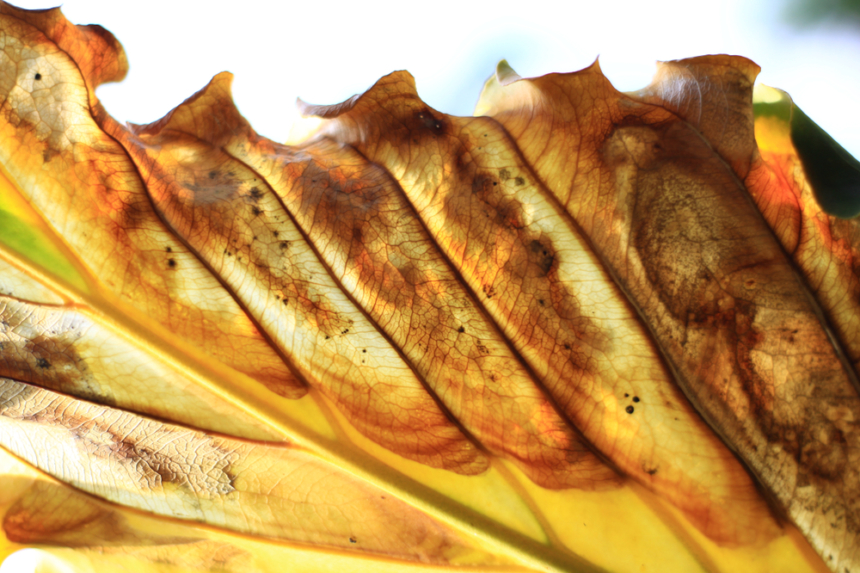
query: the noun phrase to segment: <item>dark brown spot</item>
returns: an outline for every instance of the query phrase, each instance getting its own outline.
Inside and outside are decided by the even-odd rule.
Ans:
[[[168,253],[171,253],[172,252],[172,248],[169,246],[164,250]]]
[[[39,357],[36,363],[39,368],[46,369],[51,367],[51,364],[44,358]]]
[[[445,130],[445,122],[435,117],[429,110],[416,113],[416,118],[420,125],[426,129],[430,130],[436,134],[442,134]]]
[[[533,262],[538,265],[544,275],[548,274],[554,262],[554,256],[539,240],[532,240],[529,245],[530,259]]]
[[[253,212],[254,216],[258,216],[262,214],[263,211],[259,208],[257,206],[253,206],[252,209],[252,214]]]
[[[172,268],[176,266],[176,261],[172,258],[171,257],[168,261],[168,266]]]
[[[657,468],[650,468],[652,469],[647,469],[646,472],[647,473],[650,475],[654,475],[658,472]]]
[[[635,396],[632,398],[633,402],[640,402],[640,398],[637,396]]]
[[[42,79],[42,75],[41,74],[37,72],[34,77],[35,77],[35,80],[38,81]]]
[[[258,201],[263,195],[263,193],[257,187],[253,187],[251,190],[250,194],[252,198],[254,201]]]
[[[289,242],[287,241],[281,241],[280,244],[280,249],[282,249],[283,250],[288,248],[289,246]]]
[[[491,298],[496,294],[495,290],[492,285],[486,284],[485,283],[482,287],[483,292],[484,292],[487,297],[487,298]]]
[[[632,406],[627,406],[625,409],[625,410],[628,414],[632,414],[634,411],[634,407]]]
[[[515,183],[517,186],[521,186],[525,184],[525,181],[523,177],[519,177],[519,176],[515,178]]]
[[[458,332],[463,333],[465,332],[465,328],[462,326],[461,325],[458,329]]]
[[[349,537],[349,542],[353,544],[357,543],[357,541],[355,537]]]
[[[217,176],[217,172],[215,171],[210,171],[208,174],[209,179],[215,179]]]

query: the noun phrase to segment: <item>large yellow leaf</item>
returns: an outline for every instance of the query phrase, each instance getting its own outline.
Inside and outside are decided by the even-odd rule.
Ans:
[[[753,123],[754,64],[741,58],[711,57],[662,64],[653,84],[635,95],[616,92],[595,66],[580,72],[522,81],[503,64],[485,88],[476,118],[453,118],[425,106],[405,71],[382,78],[369,92],[334,107],[302,106],[320,124],[308,140],[288,147],[258,136],[233,106],[227,73],[150,126],[121,125],[107,114],[93,92],[100,83],[122,79],[128,66],[119,43],[99,26],[73,27],[58,10],[27,12],[2,3],[0,65],[0,321],[0,556],[15,566],[34,561],[49,570],[276,571],[287,562],[297,570],[663,571],[850,571],[858,566],[858,325],[855,223],[824,214],[812,164],[794,151],[784,94],[764,91]]]

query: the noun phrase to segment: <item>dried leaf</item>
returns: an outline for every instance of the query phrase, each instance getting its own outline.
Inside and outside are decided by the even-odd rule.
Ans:
[[[791,125],[772,108],[789,101],[780,94],[753,108],[754,63],[719,55],[662,64],[652,85],[634,95],[616,92],[595,65],[580,72],[522,81],[504,62],[486,87],[475,118],[448,117],[421,102],[409,73],[391,73],[363,95],[332,107],[301,105],[320,120],[313,136],[298,145],[280,145],[257,135],[233,105],[226,72],[153,125],[122,125],[108,115],[93,92],[100,83],[122,79],[128,67],[119,42],[99,26],[72,27],[58,10],[28,12],[2,4],[0,185],[0,382],[1,557],[41,559],[43,568],[278,571],[286,559],[303,570],[638,571],[848,571],[857,566],[858,348],[854,223],[823,214],[790,137]]]

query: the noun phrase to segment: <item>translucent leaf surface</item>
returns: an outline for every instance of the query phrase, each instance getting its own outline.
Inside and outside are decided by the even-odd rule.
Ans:
[[[858,411],[854,223],[823,214],[793,144],[787,96],[772,91],[753,107],[754,64],[741,58],[711,57],[662,64],[652,85],[635,94],[618,94],[595,66],[580,72],[522,81],[504,63],[486,87],[475,118],[450,117],[423,104],[408,72],[389,74],[364,94],[334,107],[301,105],[319,124],[305,142],[284,146],[257,135],[231,102],[229,73],[221,74],[158,122],[142,126],[117,123],[95,98],[98,84],[123,78],[128,65],[118,41],[98,26],[73,27],[58,10],[28,12],[3,4],[0,8],[0,166],[0,471],[1,553],[12,564],[38,563],[44,570],[276,571],[287,561],[302,570],[637,571],[848,571],[857,566]]]

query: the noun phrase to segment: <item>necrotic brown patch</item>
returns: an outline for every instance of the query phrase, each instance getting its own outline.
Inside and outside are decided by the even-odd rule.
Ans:
[[[539,268],[543,275],[547,275],[552,267],[554,259],[554,256],[551,251],[551,247],[549,248],[539,241],[537,240],[532,240],[529,244],[529,253],[531,262]]]

